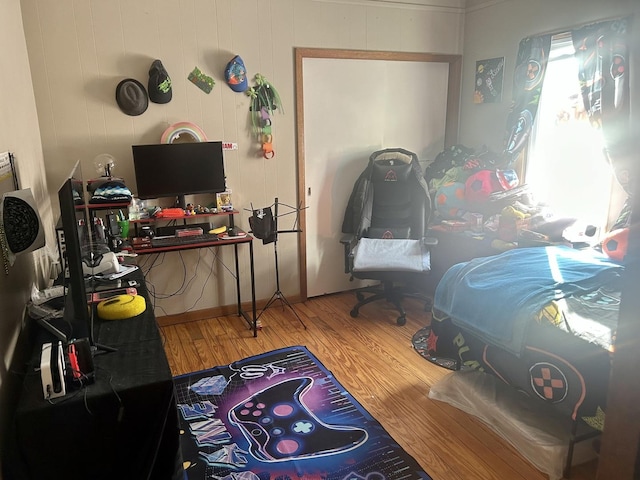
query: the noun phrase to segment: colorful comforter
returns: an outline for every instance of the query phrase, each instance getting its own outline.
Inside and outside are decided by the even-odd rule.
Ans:
[[[594,427],[602,429],[610,368],[610,354],[613,350],[620,300],[620,268],[606,268],[597,274],[601,283],[590,288],[574,290],[571,294],[548,299],[534,310],[526,309],[526,316],[521,315],[523,310],[505,309],[503,303],[508,296],[505,284],[501,291],[486,295],[480,311],[485,324],[491,324],[494,318],[504,326],[510,318],[522,321],[522,344],[516,351],[506,348],[498,342],[488,341],[485,336],[457,321],[452,315],[436,308],[443,303],[434,304],[433,317],[427,345],[428,357],[434,362],[450,368],[474,368],[494,375],[528,395],[552,404],[575,419],[581,418]],[[603,271],[609,272],[603,276],[599,274]],[[521,249],[524,253],[532,249]],[[468,283],[475,284],[472,278]]]
[[[473,333],[479,338],[490,344],[501,347],[517,356],[522,353],[530,318],[550,301],[566,298],[572,295],[592,292],[601,286],[617,281],[622,269],[621,265],[610,260],[604,255],[594,250],[576,250],[564,245],[515,249],[494,256],[479,258],[453,266],[445,274],[437,286],[434,299],[434,308],[449,316],[454,324]]]

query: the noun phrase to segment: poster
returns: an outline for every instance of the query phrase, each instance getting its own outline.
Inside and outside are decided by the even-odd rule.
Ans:
[[[491,103],[498,103],[502,101],[503,80],[504,68],[504,57],[476,61],[475,87],[474,92],[474,103],[478,104]]]

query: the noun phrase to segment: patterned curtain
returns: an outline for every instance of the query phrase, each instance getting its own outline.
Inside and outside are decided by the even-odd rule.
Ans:
[[[606,154],[618,181],[628,194],[632,192],[630,169],[631,160],[629,72],[628,72],[630,17],[588,25],[572,31],[572,39],[579,66],[579,78],[584,105],[593,126],[602,130],[605,144]]]
[[[513,102],[507,120],[507,126],[505,144],[505,157],[508,164],[512,164],[516,159],[519,152],[524,148],[527,140],[530,136],[537,111],[551,44],[551,34],[532,37],[528,37],[521,40],[517,57],[514,75],[513,94]]]

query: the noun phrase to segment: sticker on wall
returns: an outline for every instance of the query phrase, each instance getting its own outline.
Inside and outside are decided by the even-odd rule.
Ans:
[[[477,60],[476,67],[474,97],[474,103],[478,104],[489,103],[499,103],[502,99],[504,64],[504,57],[500,57],[478,61]]]
[[[213,78],[203,73],[198,67],[194,67],[194,69],[190,72],[188,76],[188,80],[190,81],[203,91],[208,94],[210,93],[214,86],[215,82]]]

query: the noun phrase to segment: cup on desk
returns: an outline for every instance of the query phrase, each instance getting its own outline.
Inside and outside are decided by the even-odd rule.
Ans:
[[[128,238],[129,232],[130,223],[129,220],[120,220],[117,222],[120,229],[120,235],[123,240]]]

